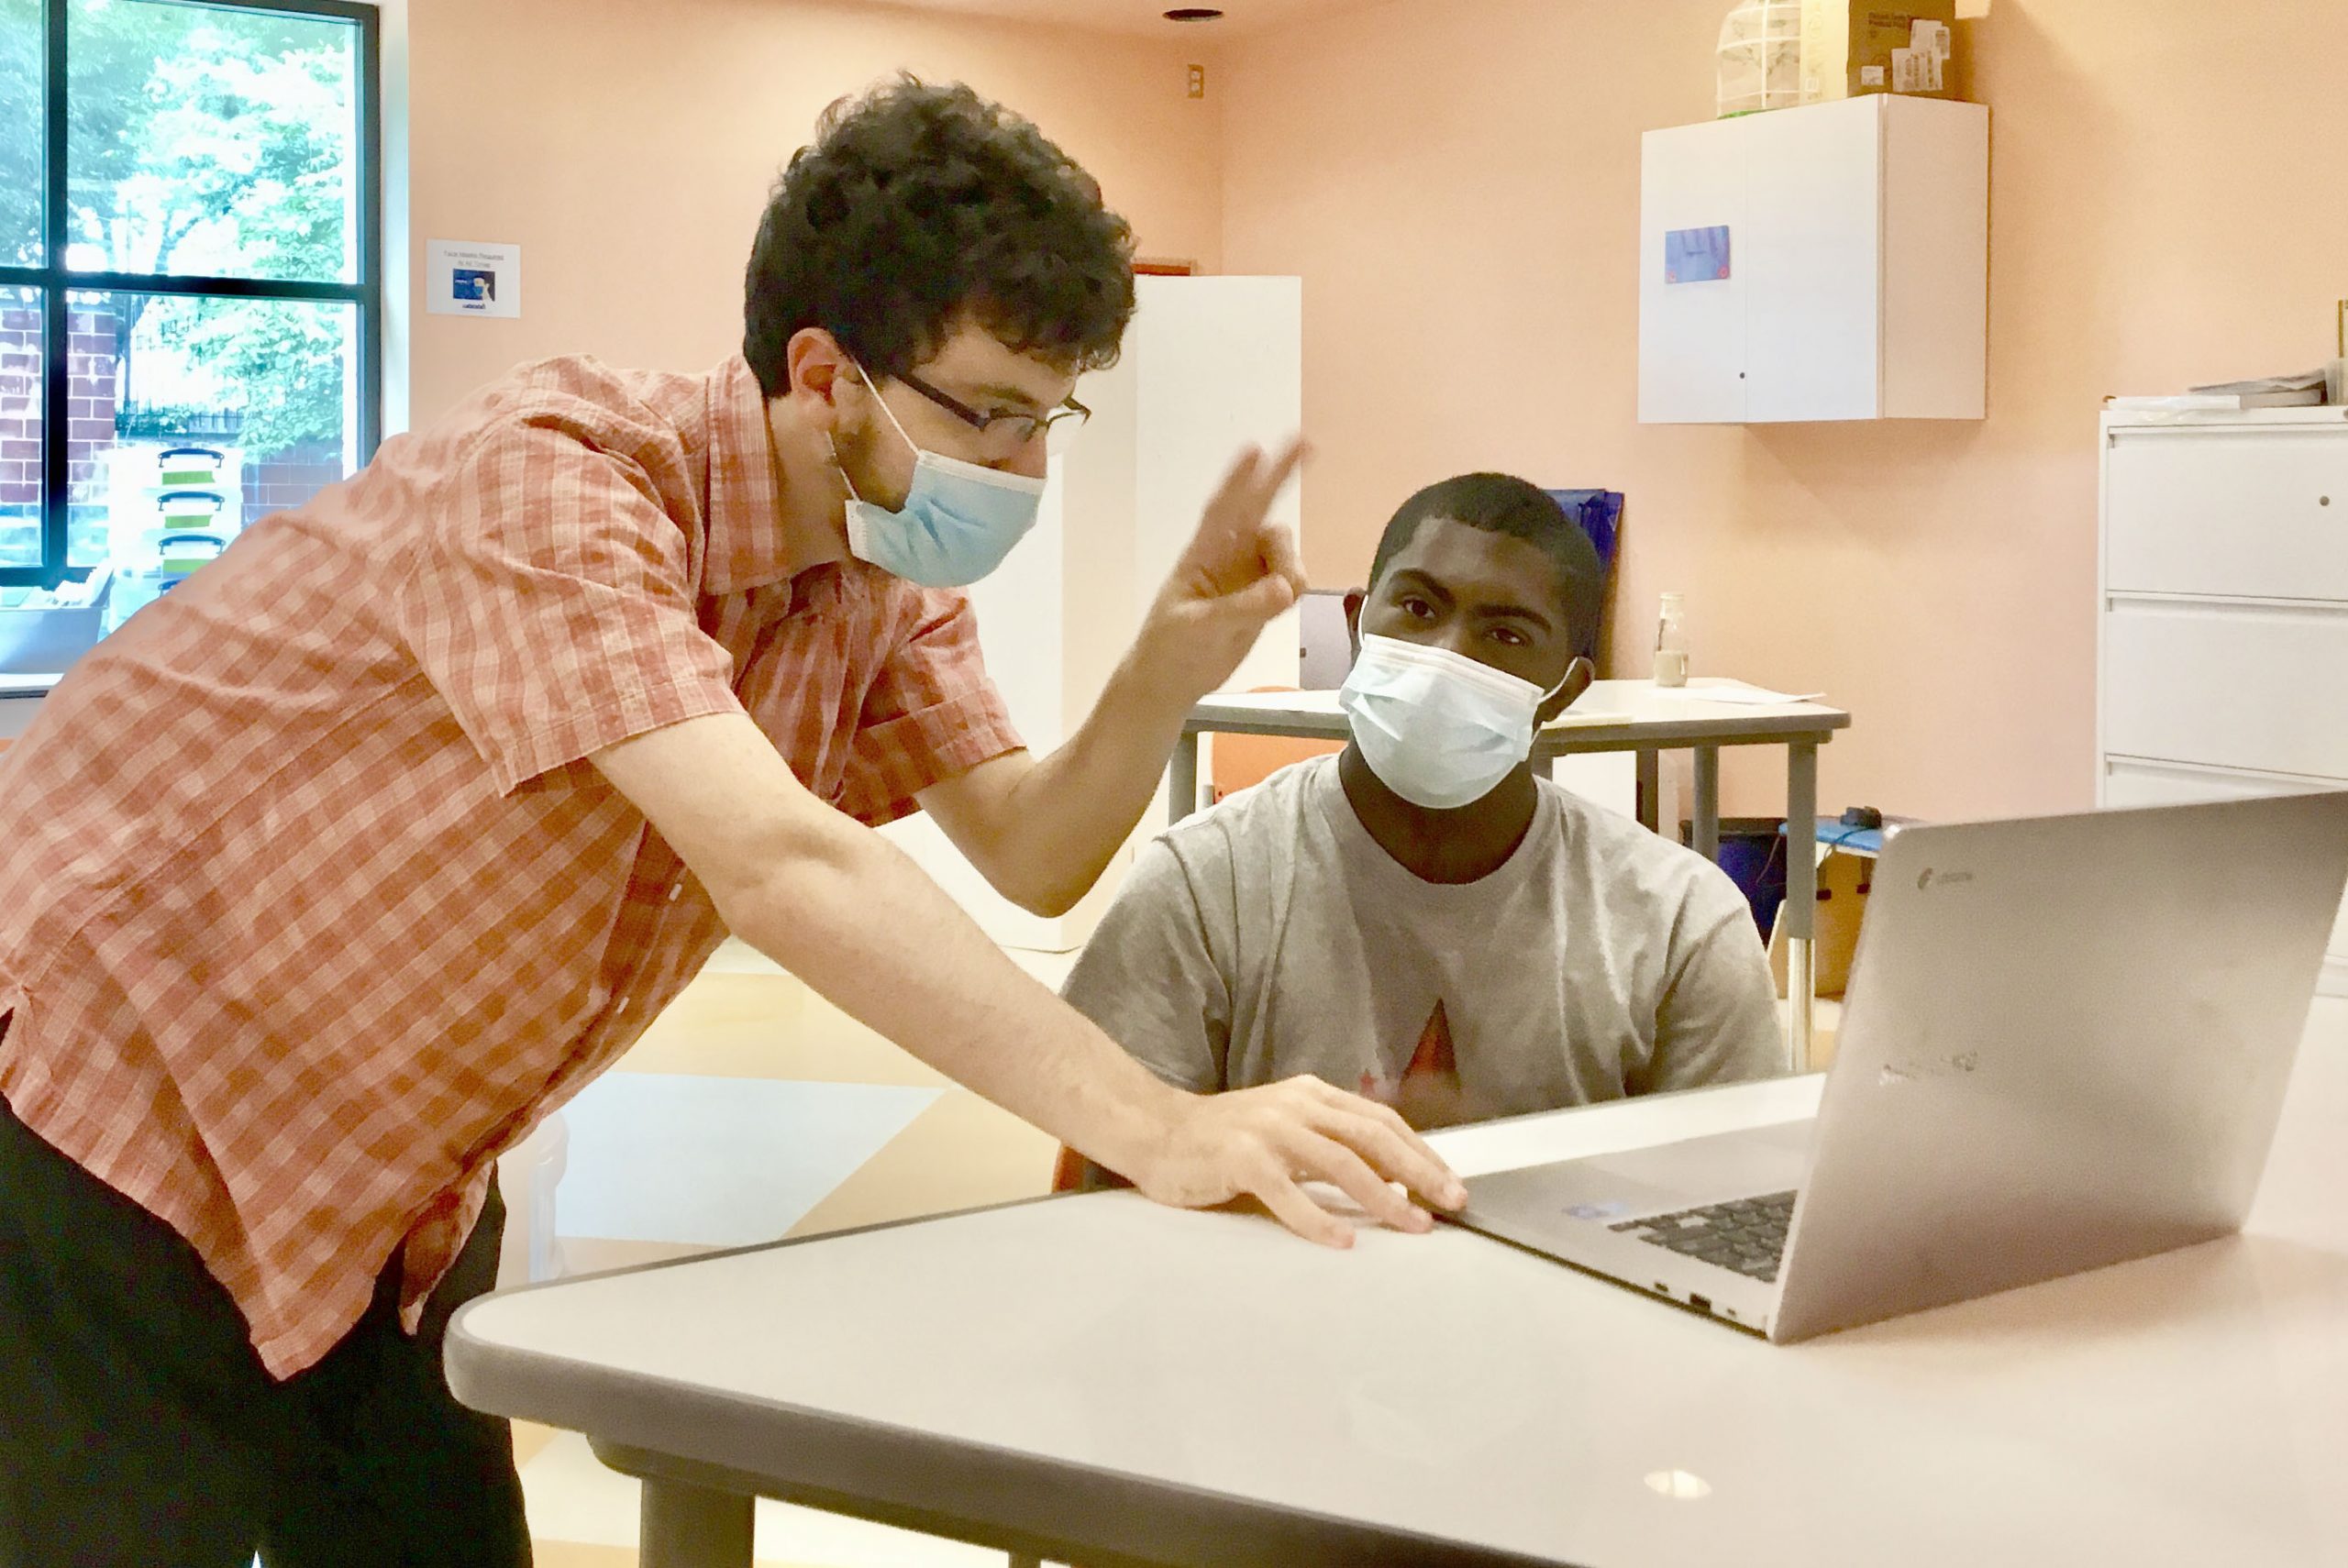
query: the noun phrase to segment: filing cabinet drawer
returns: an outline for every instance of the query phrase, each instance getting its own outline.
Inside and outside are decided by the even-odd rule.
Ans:
[[[2334,611],[2119,599],[2109,604],[2104,620],[2103,752],[2319,778],[2348,778],[2348,607]]]
[[[2114,431],[2106,461],[2106,584],[2109,591],[2348,601],[2348,418],[2339,425]]]
[[[2110,756],[2105,761],[2101,803],[2110,808],[2145,807],[2293,794],[2335,783],[2348,789],[2348,780],[2324,781],[2288,778],[2227,768],[2184,765],[2133,757]],[[2348,900],[2344,900],[2327,947],[2333,955],[2348,957]]]

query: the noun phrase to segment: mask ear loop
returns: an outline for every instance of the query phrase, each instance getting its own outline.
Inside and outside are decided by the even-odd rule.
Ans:
[[[880,394],[876,381],[852,355],[850,360],[869,395],[883,414],[898,435],[914,453],[917,461],[923,450],[914,443]],[[840,478],[848,499],[861,504],[862,501],[838,453],[836,434],[827,432],[827,440],[835,470]]]
[[[1543,692],[1536,707],[1544,705],[1560,693],[1572,679],[1578,668],[1586,662],[1584,657],[1577,655],[1569,663],[1567,670],[1556,685]]]
[[[837,450],[836,435],[827,433],[827,443],[835,473],[841,480],[847,501],[858,504],[863,504],[860,496],[857,491],[852,480],[847,475]]]
[[[1584,656],[1577,655],[1569,663],[1567,670],[1556,684],[1542,695],[1534,708],[1536,730],[1543,723],[1539,716],[1541,709],[1561,693],[1572,680],[1578,668],[1588,661]],[[1595,668],[1591,666],[1593,683],[1595,679]]]
[[[850,363],[858,371],[872,401],[878,405],[895,431],[918,458],[924,451],[903,429],[901,422],[880,395],[877,382],[859,362],[851,358]]]

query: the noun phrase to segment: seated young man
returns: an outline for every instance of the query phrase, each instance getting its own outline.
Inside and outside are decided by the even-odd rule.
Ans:
[[[1305,1073],[1390,1103],[1420,1129],[1770,1074],[1782,1061],[1773,981],[1747,901],[1709,861],[1534,775],[1528,759],[1534,727],[1560,712],[1589,685],[1589,644],[1600,606],[1600,567],[1589,539],[1542,489],[1510,476],[1474,473],[1434,485],[1409,499],[1385,529],[1364,600],[1349,609],[1357,658],[1340,696],[1353,736],[1342,755],[1293,766],[1147,845],[1068,982],[1066,998],[1164,1078],[1189,1090],[1239,1089]]]

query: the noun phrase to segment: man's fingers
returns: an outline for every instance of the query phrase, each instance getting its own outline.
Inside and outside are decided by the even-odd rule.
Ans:
[[[1279,575],[1269,575],[1260,578],[1235,594],[1227,596],[1224,602],[1233,610],[1249,618],[1266,621],[1288,609],[1297,602],[1297,591],[1288,578]]]
[[[1342,1091],[1315,1077],[1304,1081],[1313,1087],[1327,1113],[1316,1125],[1324,1134],[1338,1137],[1369,1161],[1383,1176],[1402,1184],[1426,1200],[1447,1210],[1456,1210],[1466,1203],[1467,1193],[1458,1177],[1393,1108]],[[1357,1130],[1340,1132],[1341,1126]]]
[[[1294,596],[1301,597],[1308,588],[1294,531],[1285,525],[1269,525],[1259,531],[1259,554],[1269,575],[1284,579],[1290,583]]]
[[[1351,1247],[1354,1238],[1352,1225],[1312,1200],[1291,1177],[1272,1174],[1247,1188],[1282,1224],[1305,1240],[1340,1249]]]
[[[1432,1223],[1424,1212],[1391,1187],[1346,1143],[1312,1131],[1302,1131],[1295,1137],[1292,1149],[1296,1163],[1308,1176],[1334,1184],[1375,1220],[1399,1231],[1424,1231]]]
[[[1427,1172],[1428,1159],[1415,1152],[1404,1133],[1369,1118],[1334,1109],[1324,1113],[1314,1123],[1315,1131],[1355,1153],[1383,1182],[1399,1181],[1429,1202],[1449,1209],[1457,1205],[1445,1200],[1448,1189],[1442,1185],[1445,1180],[1456,1180],[1444,1172],[1439,1177]],[[1438,1190],[1419,1185],[1423,1180]]]
[[[1202,519],[1176,569],[1176,577],[1215,597],[1246,586],[1267,572],[1290,576],[1294,597],[1304,592],[1305,581],[1291,536],[1284,547],[1270,537],[1264,520],[1271,502],[1307,454],[1301,438],[1293,437],[1271,458],[1252,445],[1238,453],[1204,510]]]
[[[1259,519],[1267,513],[1281,489],[1289,482],[1309,455],[1309,447],[1301,436],[1291,437],[1273,454],[1268,461],[1259,461],[1253,474],[1247,497],[1250,517]],[[1261,454],[1251,450],[1251,455],[1261,458]]]
[[[1257,479],[1265,460],[1261,449],[1251,445],[1238,453],[1204,509],[1200,527],[1194,536],[1193,547],[1230,548],[1242,527],[1243,520],[1252,515],[1247,504],[1257,487]]]

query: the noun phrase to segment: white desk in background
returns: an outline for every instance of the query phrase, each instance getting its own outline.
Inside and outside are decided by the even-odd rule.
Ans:
[[[1658,832],[1659,753],[1681,748],[1693,752],[1694,796],[1689,822],[1695,849],[1716,859],[1719,847],[1719,752],[1723,746],[1784,745],[1789,758],[1787,822],[1805,824],[1816,819],[1817,748],[1851,723],[1849,712],[1811,702],[1766,703],[1704,698],[1707,692],[1733,691],[1750,696],[1755,690],[1735,680],[1698,679],[1683,689],[1662,690],[1647,680],[1597,681],[1563,714],[1537,733],[1532,756],[1544,771],[1560,755],[1610,752],[1636,752],[1639,821]],[[1198,808],[1198,737],[1209,734],[1248,734],[1344,741],[1349,733],[1335,690],[1219,694],[1199,702],[1185,721],[1169,769],[1170,813],[1178,822]],[[1810,1065],[1817,867],[1811,855],[1789,856],[1783,920],[1788,939],[1789,1062],[1794,1071]]]
[[[1319,1250],[1256,1218],[1168,1211],[1127,1192],[1050,1199],[531,1288],[472,1303],[448,1337],[451,1386],[478,1408],[584,1431],[608,1463],[645,1478],[645,1568],[745,1568],[754,1493],[1095,1568],[1366,1568],[1541,1563],[1610,1568],[1800,1564],[1806,1568],[2050,1568],[2123,1562],[2133,1568],[2339,1568],[2348,1554],[2348,1002],[2319,1002],[2245,1235],[1783,1348],[1469,1232],[1365,1233],[1350,1253]],[[1823,1080],[1812,1076],[1614,1104],[1442,1133],[1437,1145],[1467,1174],[1803,1115]]]
[[[22,734],[39,711],[39,703],[61,679],[60,675],[0,673],[0,742]]]

